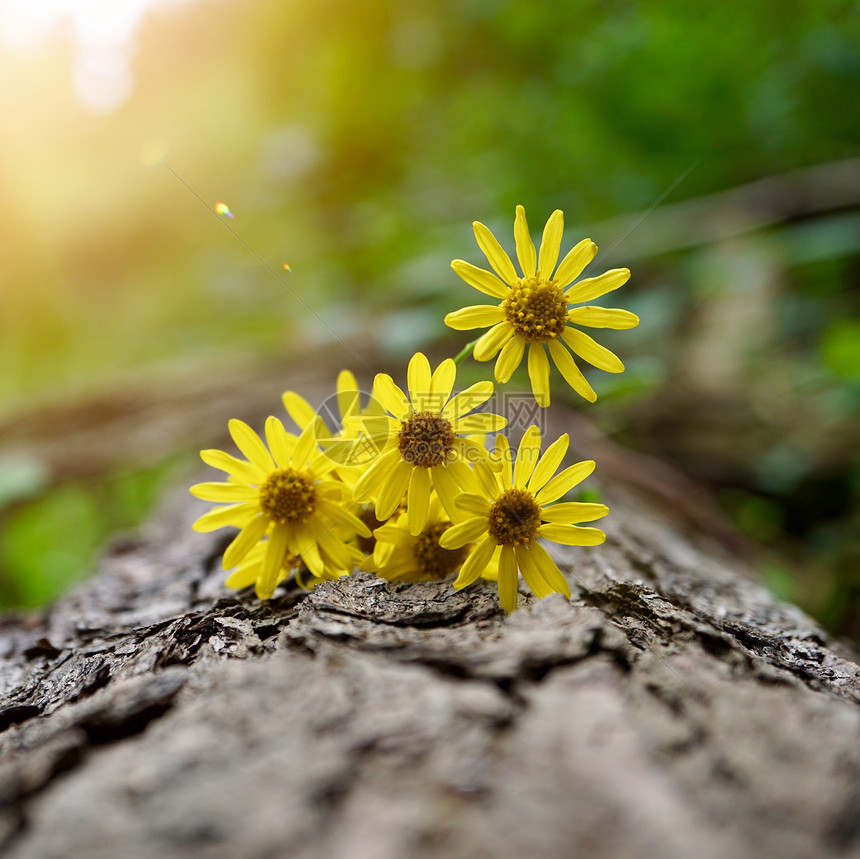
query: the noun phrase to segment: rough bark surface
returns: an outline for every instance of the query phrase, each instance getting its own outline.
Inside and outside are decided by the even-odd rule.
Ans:
[[[556,594],[539,602],[522,591],[519,611],[505,618],[490,584],[456,592],[446,584],[392,585],[364,573],[321,586],[310,596],[291,587],[266,604],[225,590],[219,563],[224,537],[190,532],[199,503],[178,496],[142,536],[113,545],[97,575],[42,615],[0,620],[0,836],[6,857],[162,858],[167,857],[547,857],[759,857],[860,856],[860,680],[854,659],[795,608],[777,602],[711,537],[695,540],[621,496],[609,497],[608,540],[603,547],[555,552],[575,592],[570,603]]]

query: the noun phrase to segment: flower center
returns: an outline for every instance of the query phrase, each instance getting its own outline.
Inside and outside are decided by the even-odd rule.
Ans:
[[[263,512],[269,519],[278,524],[299,523],[308,519],[315,509],[317,498],[315,489],[309,480],[299,472],[291,468],[273,471],[260,487],[260,505]]]
[[[413,553],[421,573],[429,577],[438,578],[444,578],[458,568],[464,562],[467,552],[466,546],[453,550],[445,549],[439,546],[439,540],[444,532],[451,527],[450,523],[445,522],[432,525],[425,529],[414,544]]]
[[[557,287],[555,282],[542,279],[539,273],[534,277],[522,278],[517,286],[513,287],[509,295],[502,303],[508,320],[518,332],[522,333],[529,342],[553,340],[560,336],[565,327],[567,319],[567,304],[562,290]]]
[[[440,415],[429,412],[421,412],[412,415],[407,421],[401,421],[398,444],[403,460],[416,466],[428,468],[438,466],[443,463],[454,446],[455,436],[451,422]]]
[[[495,502],[490,510],[488,531],[498,544],[513,546],[526,545],[537,538],[541,520],[541,509],[529,491],[513,488],[505,491]]]

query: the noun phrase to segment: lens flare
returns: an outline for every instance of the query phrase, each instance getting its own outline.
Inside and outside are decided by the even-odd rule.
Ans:
[[[217,202],[214,207],[216,213],[220,214],[230,218],[234,218],[233,214],[227,205],[223,202]]]
[[[289,271],[287,272],[292,272],[292,269],[290,265],[291,264],[285,263],[283,265],[284,270]]]

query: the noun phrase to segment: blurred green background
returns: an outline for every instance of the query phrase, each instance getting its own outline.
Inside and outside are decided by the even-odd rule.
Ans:
[[[555,0],[543,3],[304,0],[136,0],[123,3],[0,0],[0,290],[0,422],[13,437],[21,416],[62,405],[52,429],[60,446],[77,398],[182,369],[205,375],[332,337],[201,203],[227,202],[236,217],[228,224],[339,332],[397,354],[444,337],[443,313],[473,300],[447,265],[454,256],[480,262],[468,224],[477,217],[509,245],[515,204],[524,203],[535,232],[556,206],[566,212],[565,248],[586,234],[602,248],[597,269],[627,264],[635,274],[616,302],[644,319],[638,330],[602,336],[627,362],[627,374],[591,377],[600,399],[587,415],[625,444],[668,460],[711,489],[738,530],[766,548],[761,571],[778,594],[799,603],[837,633],[860,637],[860,167],[860,9],[857,3],[792,0],[706,4]],[[42,603],[88,571],[99,547],[110,535],[133,526],[188,472],[187,452],[170,450],[94,476],[60,479],[10,443],[0,449],[0,605]]]

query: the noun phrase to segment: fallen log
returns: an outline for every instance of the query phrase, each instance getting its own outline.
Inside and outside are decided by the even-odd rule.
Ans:
[[[521,590],[519,611],[506,618],[489,583],[456,592],[447,583],[391,584],[364,573],[322,585],[309,595],[290,584],[267,603],[225,589],[219,562],[225,538],[192,533],[189,523],[205,508],[180,491],[140,536],[117,541],[106,554],[98,574],[40,614],[0,619],[0,841],[8,857],[349,857],[609,857],[860,857],[860,681],[856,657],[794,607],[780,603],[757,583],[737,554],[657,499],[646,502],[622,488],[620,459],[603,489],[611,510],[603,547],[558,547],[554,554],[574,590],[571,602],[556,594],[539,601]],[[554,430],[568,424],[563,413],[554,412]]]

